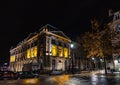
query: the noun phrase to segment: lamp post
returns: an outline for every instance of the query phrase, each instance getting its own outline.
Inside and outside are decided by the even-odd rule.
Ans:
[[[71,60],[72,68],[71,69],[73,74],[74,72],[74,44],[72,42],[71,47]]]
[[[52,56],[52,52],[50,52],[49,55],[49,72],[51,69],[50,64],[50,60]]]
[[[51,52],[47,51],[46,54],[46,67],[49,67],[49,69],[46,69],[46,72],[50,71],[50,58],[52,54]]]

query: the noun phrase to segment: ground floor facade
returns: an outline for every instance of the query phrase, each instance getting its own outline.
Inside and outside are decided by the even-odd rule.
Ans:
[[[11,70],[16,72],[21,71],[35,71],[40,70],[38,71],[48,72],[54,70],[58,70],[67,71],[68,69],[69,63],[69,59],[59,58],[60,57],[54,58],[55,57],[50,57],[48,63],[48,65],[45,65],[45,62],[44,64],[42,59],[41,62],[37,62],[37,59],[34,59],[29,61],[27,60],[28,61],[23,61],[19,62],[11,63]]]

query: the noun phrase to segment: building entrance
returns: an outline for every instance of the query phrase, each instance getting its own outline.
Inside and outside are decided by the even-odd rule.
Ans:
[[[58,62],[57,69],[58,70],[63,70],[63,63],[60,59]]]
[[[56,60],[54,58],[52,61],[52,70],[55,70],[56,68]]]

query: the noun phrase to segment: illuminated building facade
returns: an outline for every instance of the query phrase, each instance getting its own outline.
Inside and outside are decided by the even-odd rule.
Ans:
[[[61,70],[65,71],[67,70],[69,65],[70,51],[70,45],[71,41],[62,31],[56,30],[56,28],[48,24],[47,24],[38,31],[40,32],[32,33],[25,39],[21,42],[15,47],[10,49],[10,70],[17,72],[20,71],[28,71],[33,70],[31,71],[38,70],[43,70],[44,72],[48,72],[52,70]]]
[[[120,11],[114,12],[111,10],[109,10],[109,17],[111,17],[111,19],[109,23],[107,24],[109,25],[112,32],[115,32],[115,37],[112,41],[112,45],[114,48],[115,51],[117,51],[112,54],[114,61],[114,65],[115,69],[120,71]],[[111,67],[113,65],[110,64],[109,66]]]

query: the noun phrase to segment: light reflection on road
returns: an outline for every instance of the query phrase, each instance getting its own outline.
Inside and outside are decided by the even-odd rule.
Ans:
[[[92,83],[91,81],[92,85],[97,85],[98,79],[97,75],[92,75],[91,78]]]
[[[59,76],[51,77],[45,81],[49,82],[52,81],[50,85],[80,85],[80,80],[76,78],[72,78],[68,75],[61,75],[63,76]]]
[[[30,84],[39,84],[40,82],[41,81],[37,78],[33,78],[35,79],[26,79],[22,80],[23,85]]]
[[[56,76],[45,76],[45,77],[43,76],[39,78],[27,79],[10,80],[0,80],[0,85],[120,85],[120,76],[118,77],[119,76],[115,77],[114,76],[110,77],[112,76],[107,76],[107,77],[103,75],[92,75],[88,76],[72,75],[58,75]]]

